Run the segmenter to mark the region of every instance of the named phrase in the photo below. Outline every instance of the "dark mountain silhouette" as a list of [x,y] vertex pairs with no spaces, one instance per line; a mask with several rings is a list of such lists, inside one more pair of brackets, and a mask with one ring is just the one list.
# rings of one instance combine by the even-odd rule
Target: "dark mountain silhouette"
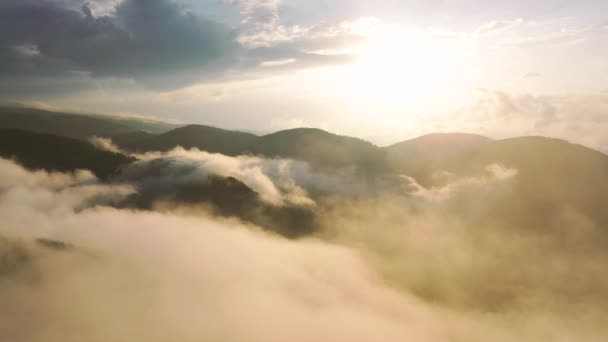
[[319,129],[307,128],[301,128],[282,131],[263,136],[199,125],[188,125],[160,135],[153,135],[138,133],[128,133],[114,136],[113,141],[122,148],[128,151],[144,152],[149,151],[166,151],[178,146],[186,148],[197,148],[204,151],[229,155],[253,154],[271,158],[289,158],[309,162],[314,166],[323,168],[348,167],[356,167],[367,173],[373,173],[383,168],[384,160],[384,151],[369,142],[355,138],[336,135]]
[[132,132],[122,133],[113,135],[110,137],[115,144],[120,147],[124,150],[130,152],[147,152],[148,150],[136,147],[139,145],[143,145],[146,140],[154,138],[156,136],[153,134],[141,131],[134,131]]
[[132,117],[125,117],[105,115],[58,112],[18,106],[0,106],[0,129],[16,129],[44,133],[84,140],[93,136],[108,137],[132,133],[139,133],[162,134],[180,126],[163,122]]
[[181,127],[159,135],[155,135],[139,132],[135,132],[113,136],[113,141],[122,148],[128,151],[138,152],[159,151],[166,151],[178,146],[183,147],[187,149],[194,148],[213,153],[221,153],[227,155],[236,155],[246,153],[250,145],[259,138],[254,134],[228,130],[202,125],[190,125]]
[[184,125],[175,124],[143,118],[123,116],[89,114],[83,116],[100,119],[106,122],[114,123],[119,125],[127,127],[133,130],[153,134],[161,134],[177,128]]
[[375,145],[361,139],[337,135],[319,129],[309,128],[298,128],[278,132],[260,137],[250,149],[254,153],[269,157],[283,157],[306,161],[320,167],[344,167],[355,166],[368,171],[376,170],[383,162],[383,151]]
[[135,159],[122,154],[105,151],[96,148],[90,143],[60,136],[15,130],[0,130],[0,156],[13,159],[29,169],[44,169],[50,171],[73,171],[77,169],[86,169],[91,171],[100,178],[105,179],[114,174],[120,166],[131,162]]
[[[571,208],[587,215],[597,222],[604,224],[608,222],[608,211],[602,209],[608,198],[608,155],[561,140],[538,137],[525,137],[495,141],[479,135],[455,133],[427,135],[382,148],[360,139],[337,135],[319,129],[301,128],[282,131],[262,136],[200,125],[180,127],[162,134],[152,134],[92,118],[27,109],[9,111],[5,108],[0,111],[0,127],[11,126],[26,127],[31,130],[44,130],[81,138],[91,135],[110,135],[118,145],[129,151],[169,150],[177,146],[230,155],[250,154],[268,157],[289,158],[308,162],[314,167],[327,170],[349,166],[360,171],[360,175],[374,179],[383,175],[408,174],[425,187],[442,186],[441,181],[432,176],[439,172],[446,171],[460,177],[476,176],[489,164],[498,164],[519,170],[510,197],[498,206],[493,214],[526,223],[534,216],[534,226],[542,226],[562,209]],[[72,170],[76,168],[88,168],[102,177],[108,177],[119,163],[128,162],[127,157],[97,150],[88,144],[44,135],[25,136],[26,132],[6,131],[2,133],[2,152],[4,156],[15,155],[25,166],[61,170]],[[544,215],[531,215],[532,211]]]
[[[243,220],[259,225],[287,237],[297,237],[310,233],[314,228],[315,214],[311,209],[292,205],[277,206],[266,204],[257,193],[236,178],[213,175],[198,183],[190,183],[179,186],[166,187],[161,184],[157,187],[150,186],[138,188],[138,192],[131,195],[121,202],[107,204],[112,206],[153,210],[157,202],[168,201],[177,204],[198,204],[205,203],[211,206],[217,215],[228,217],[238,217]],[[121,183],[117,173],[120,167],[136,160],[134,158],[120,154],[97,149],[90,143],[66,137],[16,130],[0,130],[0,157],[13,159],[25,167],[32,170],[41,169],[52,171],[72,172],[78,169],[86,169],[91,171],[98,177],[104,180]],[[48,247],[57,247],[48,243],[40,242]]]
[[83,115],[53,112],[29,108],[9,107],[0,107],[0,129],[17,129],[79,139],[87,139],[93,136],[109,137],[110,136],[134,131],[134,129],[120,124],[104,120],[97,117],[91,117]]

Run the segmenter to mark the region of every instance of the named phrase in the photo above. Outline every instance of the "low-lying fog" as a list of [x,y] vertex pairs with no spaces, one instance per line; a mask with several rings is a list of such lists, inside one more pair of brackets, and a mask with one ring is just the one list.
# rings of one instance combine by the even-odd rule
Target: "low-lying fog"
[[[519,170],[496,164],[487,165],[474,176],[460,178],[446,173],[440,186],[424,187],[407,175],[370,181],[360,179],[352,170],[320,171],[298,161],[229,156],[177,149],[170,152],[145,154],[105,184],[86,171],[68,174],[27,171],[12,161],[0,158],[0,340],[14,342],[153,341],[605,341],[608,337],[608,278],[604,276],[608,261],[605,234],[595,221],[572,208],[564,207],[551,218],[551,227],[530,229],[525,223],[541,213],[532,212],[524,219],[510,220],[508,209],[496,210],[496,203],[507,209]],[[230,177],[238,180],[227,185],[239,194],[252,190],[254,203],[245,207],[256,214],[242,215],[244,206],[231,207],[223,197],[219,208],[197,201],[200,197],[187,191],[214,181],[209,176]],[[306,226],[293,235],[290,225],[304,217],[308,220]]]

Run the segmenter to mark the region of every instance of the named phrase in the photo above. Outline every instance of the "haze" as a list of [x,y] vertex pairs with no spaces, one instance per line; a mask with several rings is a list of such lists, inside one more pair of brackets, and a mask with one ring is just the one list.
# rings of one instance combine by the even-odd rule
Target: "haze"
[[608,340],[608,80],[608,1],[596,1],[363,0],[0,0],[0,342],[204,341],[265,342],[349,341],[496,342],[603,342]]
[[51,109],[152,117],[172,122],[208,124],[225,128],[264,132],[304,126],[320,128],[342,134],[361,137],[383,146],[431,132],[467,132],[502,138],[524,135],[543,135],[567,139],[606,151],[608,146],[605,138],[608,66],[608,3],[599,0],[571,1],[558,0],[493,2],[471,0],[454,2],[422,0],[401,1],[187,0],[118,1],[114,0],[4,0],[0,6],[1,37],[0,100],[23,103]]

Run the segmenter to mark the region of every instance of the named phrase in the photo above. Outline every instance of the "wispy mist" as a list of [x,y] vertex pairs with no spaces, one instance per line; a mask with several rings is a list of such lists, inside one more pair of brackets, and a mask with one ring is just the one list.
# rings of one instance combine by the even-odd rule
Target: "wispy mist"
[[[204,340],[255,341],[404,341],[507,341],[570,340],[603,341],[606,336],[608,283],[601,275],[608,260],[605,233],[598,221],[564,202],[545,220],[535,211],[511,221],[509,215],[518,210],[520,177],[529,177],[524,171],[494,163],[485,166],[470,175],[441,172],[434,176],[437,185],[424,186],[408,175],[381,177],[377,182],[367,183],[348,170],[319,171],[302,162],[246,156],[231,157],[192,150],[176,149],[166,153],[147,153],[103,183],[86,170],[70,174],[27,171],[10,160],[0,160],[0,215],[3,219],[0,234],[0,337],[11,341]],[[219,211],[217,199],[174,190],[181,188],[199,191],[236,189],[252,196],[258,217]],[[286,208],[305,210],[314,217],[310,229],[294,240],[282,237],[298,219],[284,220]],[[196,187],[214,182],[213,177],[232,180],[218,188]],[[134,196],[149,196],[151,207],[133,205]]]

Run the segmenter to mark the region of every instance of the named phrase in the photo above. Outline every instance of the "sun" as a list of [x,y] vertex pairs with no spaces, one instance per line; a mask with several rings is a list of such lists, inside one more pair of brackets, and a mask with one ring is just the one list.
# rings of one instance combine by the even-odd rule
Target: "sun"
[[443,94],[452,92],[460,80],[465,81],[471,74],[469,70],[471,66],[462,64],[461,54],[462,50],[455,49],[452,45],[422,35],[387,34],[374,37],[368,44],[361,47],[358,52],[359,60],[348,68],[350,90],[354,96],[366,99],[371,102],[388,106],[404,105],[409,103],[425,101],[434,101]]
[[411,100],[421,96],[429,95],[440,86],[445,67],[438,49],[428,46],[422,49],[403,43],[401,44],[379,40],[366,47],[361,51],[359,61],[351,66],[351,70],[353,86],[364,96],[389,102],[396,101]]

